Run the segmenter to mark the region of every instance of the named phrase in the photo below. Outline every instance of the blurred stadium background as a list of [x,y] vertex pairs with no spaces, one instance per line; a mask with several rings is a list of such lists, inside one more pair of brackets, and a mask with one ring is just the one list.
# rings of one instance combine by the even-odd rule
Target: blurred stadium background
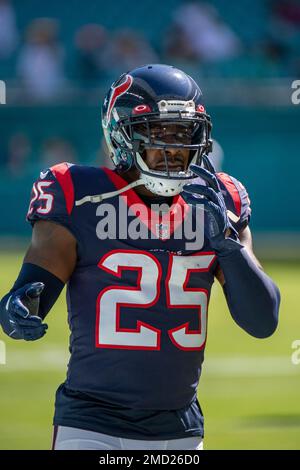
[[[220,168],[240,179],[247,187],[252,203],[253,214],[251,222],[255,248],[266,269],[279,284],[283,297],[280,327],[273,337],[263,341],[250,338],[234,325],[226,308],[221,290],[215,286],[210,308],[208,346],[199,395],[206,418],[206,449],[300,449],[300,367],[291,363],[292,342],[300,338],[299,296],[300,274],[300,213],[298,208],[300,163],[299,152],[300,106],[291,104],[292,82],[300,77],[300,2],[296,0],[232,0],[191,1],[167,0],[157,5],[151,0],[136,3],[126,0],[84,2],[80,0],[42,2],[38,0],[0,0],[0,79],[6,82],[6,104],[0,105],[0,296],[6,293],[17,275],[30,232],[25,220],[32,183],[41,169],[62,161],[96,165],[106,164],[107,159],[101,131],[100,108],[104,93],[120,73],[149,62],[159,62],[173,64],[191,74],[202,87],[213,122],[213,136],[216,140],[214,158]],[[65,302],[63,295],[49,316],[49,330],[46,338],[35,344],[24,344],[7,340],[1,332],[0,339],[6,343],[7,365],[0,365],[0,449],[46,449],[50,446],[54,391],[64,379],[68,339]]]

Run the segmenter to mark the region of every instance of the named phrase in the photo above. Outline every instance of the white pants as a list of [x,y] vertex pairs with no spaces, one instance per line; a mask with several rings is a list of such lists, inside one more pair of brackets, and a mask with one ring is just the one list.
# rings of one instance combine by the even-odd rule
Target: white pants
[[53,450],[140,450],[203,450],[203,442],[200,436],[177,439],[156,441],[132,439],[117,437],[95,432],[70,427],[58,426],[53,445]]

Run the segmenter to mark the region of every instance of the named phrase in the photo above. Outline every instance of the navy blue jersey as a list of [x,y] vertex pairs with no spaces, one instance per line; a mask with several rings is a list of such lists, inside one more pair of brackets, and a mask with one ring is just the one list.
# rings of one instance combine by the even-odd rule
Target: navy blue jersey
[[[158,413],[154,428],[161,429],[160,437],[168,438],[202,434],[202,415],[197,399],[197,389],[204,355],[207,327],[207,312],[211,288],[217,266],[217,259],[206,238],[200,247],[191,245],[183,227],[189,219],[192,227],[195,221],[194,209],[185,204],[180,195],[174,197],[171,208],[160,215],[145,205],[134,190],[130,189],[121,194],[114,194],[100,202],[86,197],[110,193],[121,189],[129,184],[113,170],[61,163],[43,172],[34,184],[27,218],[32,224],[37,220],[51,220],[64,226],[76,236],[78,255],[76,267],[67,285],[67,298],[71,353],[66,382],[58,391],[56,423],[79,427],[122,436],[94,416],[86,424],[86,415],[96,414],[78,411],[83,402],[90,411],[95,406],[103,410],[103,415],[116,417],[118,412],[128,417],[128,429],[123,431],[123,436],[146,438],[147,432],[142,433],[131,424],[135,421],[130,414],[143,414],[151,429],[149,414]],[[247,225],[250,215],[249,200],[245,189],[238,181],[221,172],[218,177],[228,209],[234,216],[235,227],[239,230]],[[179,423],[188,409],[198,420],[198,427],[187,418],[185,425],[175,429],[171,419],[161,418],[165,412],[172,412]],[[78,393],[76,403],[73,403],[74,393]],[[115,224],[108,223],[115,216]],[[179,409],[183,414],[173,413]],[[77,408],[77,416],[72,407]],[[167,426],[162,426],[163,419]]]

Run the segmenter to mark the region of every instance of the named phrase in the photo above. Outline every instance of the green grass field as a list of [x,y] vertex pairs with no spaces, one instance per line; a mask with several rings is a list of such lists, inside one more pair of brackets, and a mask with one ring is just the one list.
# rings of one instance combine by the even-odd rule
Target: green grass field
[[[205,449],[300,449],[300,365],[292,365],[291,358],[293,341],[300,338],[299,292],[300,288],[300,263],[290,263],[269,263],[264,266],[279,285],[283,296],[280,326],[274,336],[263,341],[251,338],[236,326],[227,310],[221,289],[215,284],[209,311],[208,336],[205,362],[199,389],[199,399],[205,415],[206,424]],[[17,342],[9,339],[1,332],[0,339],[6,343],[6,365],[0,365],[0,449],[49,449],[51,441],[54,394],[57,387],[64,379],[67,359],[68,334],[64,296],[63,294],[48,318],[49,330],[43,339],[34,343]],[[22,253],[2,253],[0,255],[0,296],[6,293],[17,275],[22,258]]]

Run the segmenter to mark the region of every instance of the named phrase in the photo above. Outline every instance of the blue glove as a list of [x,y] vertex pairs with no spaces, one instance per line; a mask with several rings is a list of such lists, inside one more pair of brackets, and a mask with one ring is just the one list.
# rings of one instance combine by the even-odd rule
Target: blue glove
[[38,339],[45,335],[48,325],[43,323],[41,318],[37,316],[39,308],[39,297],[44,288],[44,284],[41,282],[32,282],[34,283],[29,283],[13,292],[6,295],[2,300],[0,304],[0,323],[4,332],[13,339],[23,339],[29,341],[37,340]]
[[208,186],[195,183],[184,185],[181,195],[188,204],[194,206],[201,204],[204,208],[204,228],[205,236],[209,239],[212,249],[219,253],[229,250],[238,249],[242,247],[238,242],[238,234],[231,224],[227,212],[227,208],[217,179],[212,166],[210,171],[197,165],[191,165],[190,168],[195,174],[207,182]]

